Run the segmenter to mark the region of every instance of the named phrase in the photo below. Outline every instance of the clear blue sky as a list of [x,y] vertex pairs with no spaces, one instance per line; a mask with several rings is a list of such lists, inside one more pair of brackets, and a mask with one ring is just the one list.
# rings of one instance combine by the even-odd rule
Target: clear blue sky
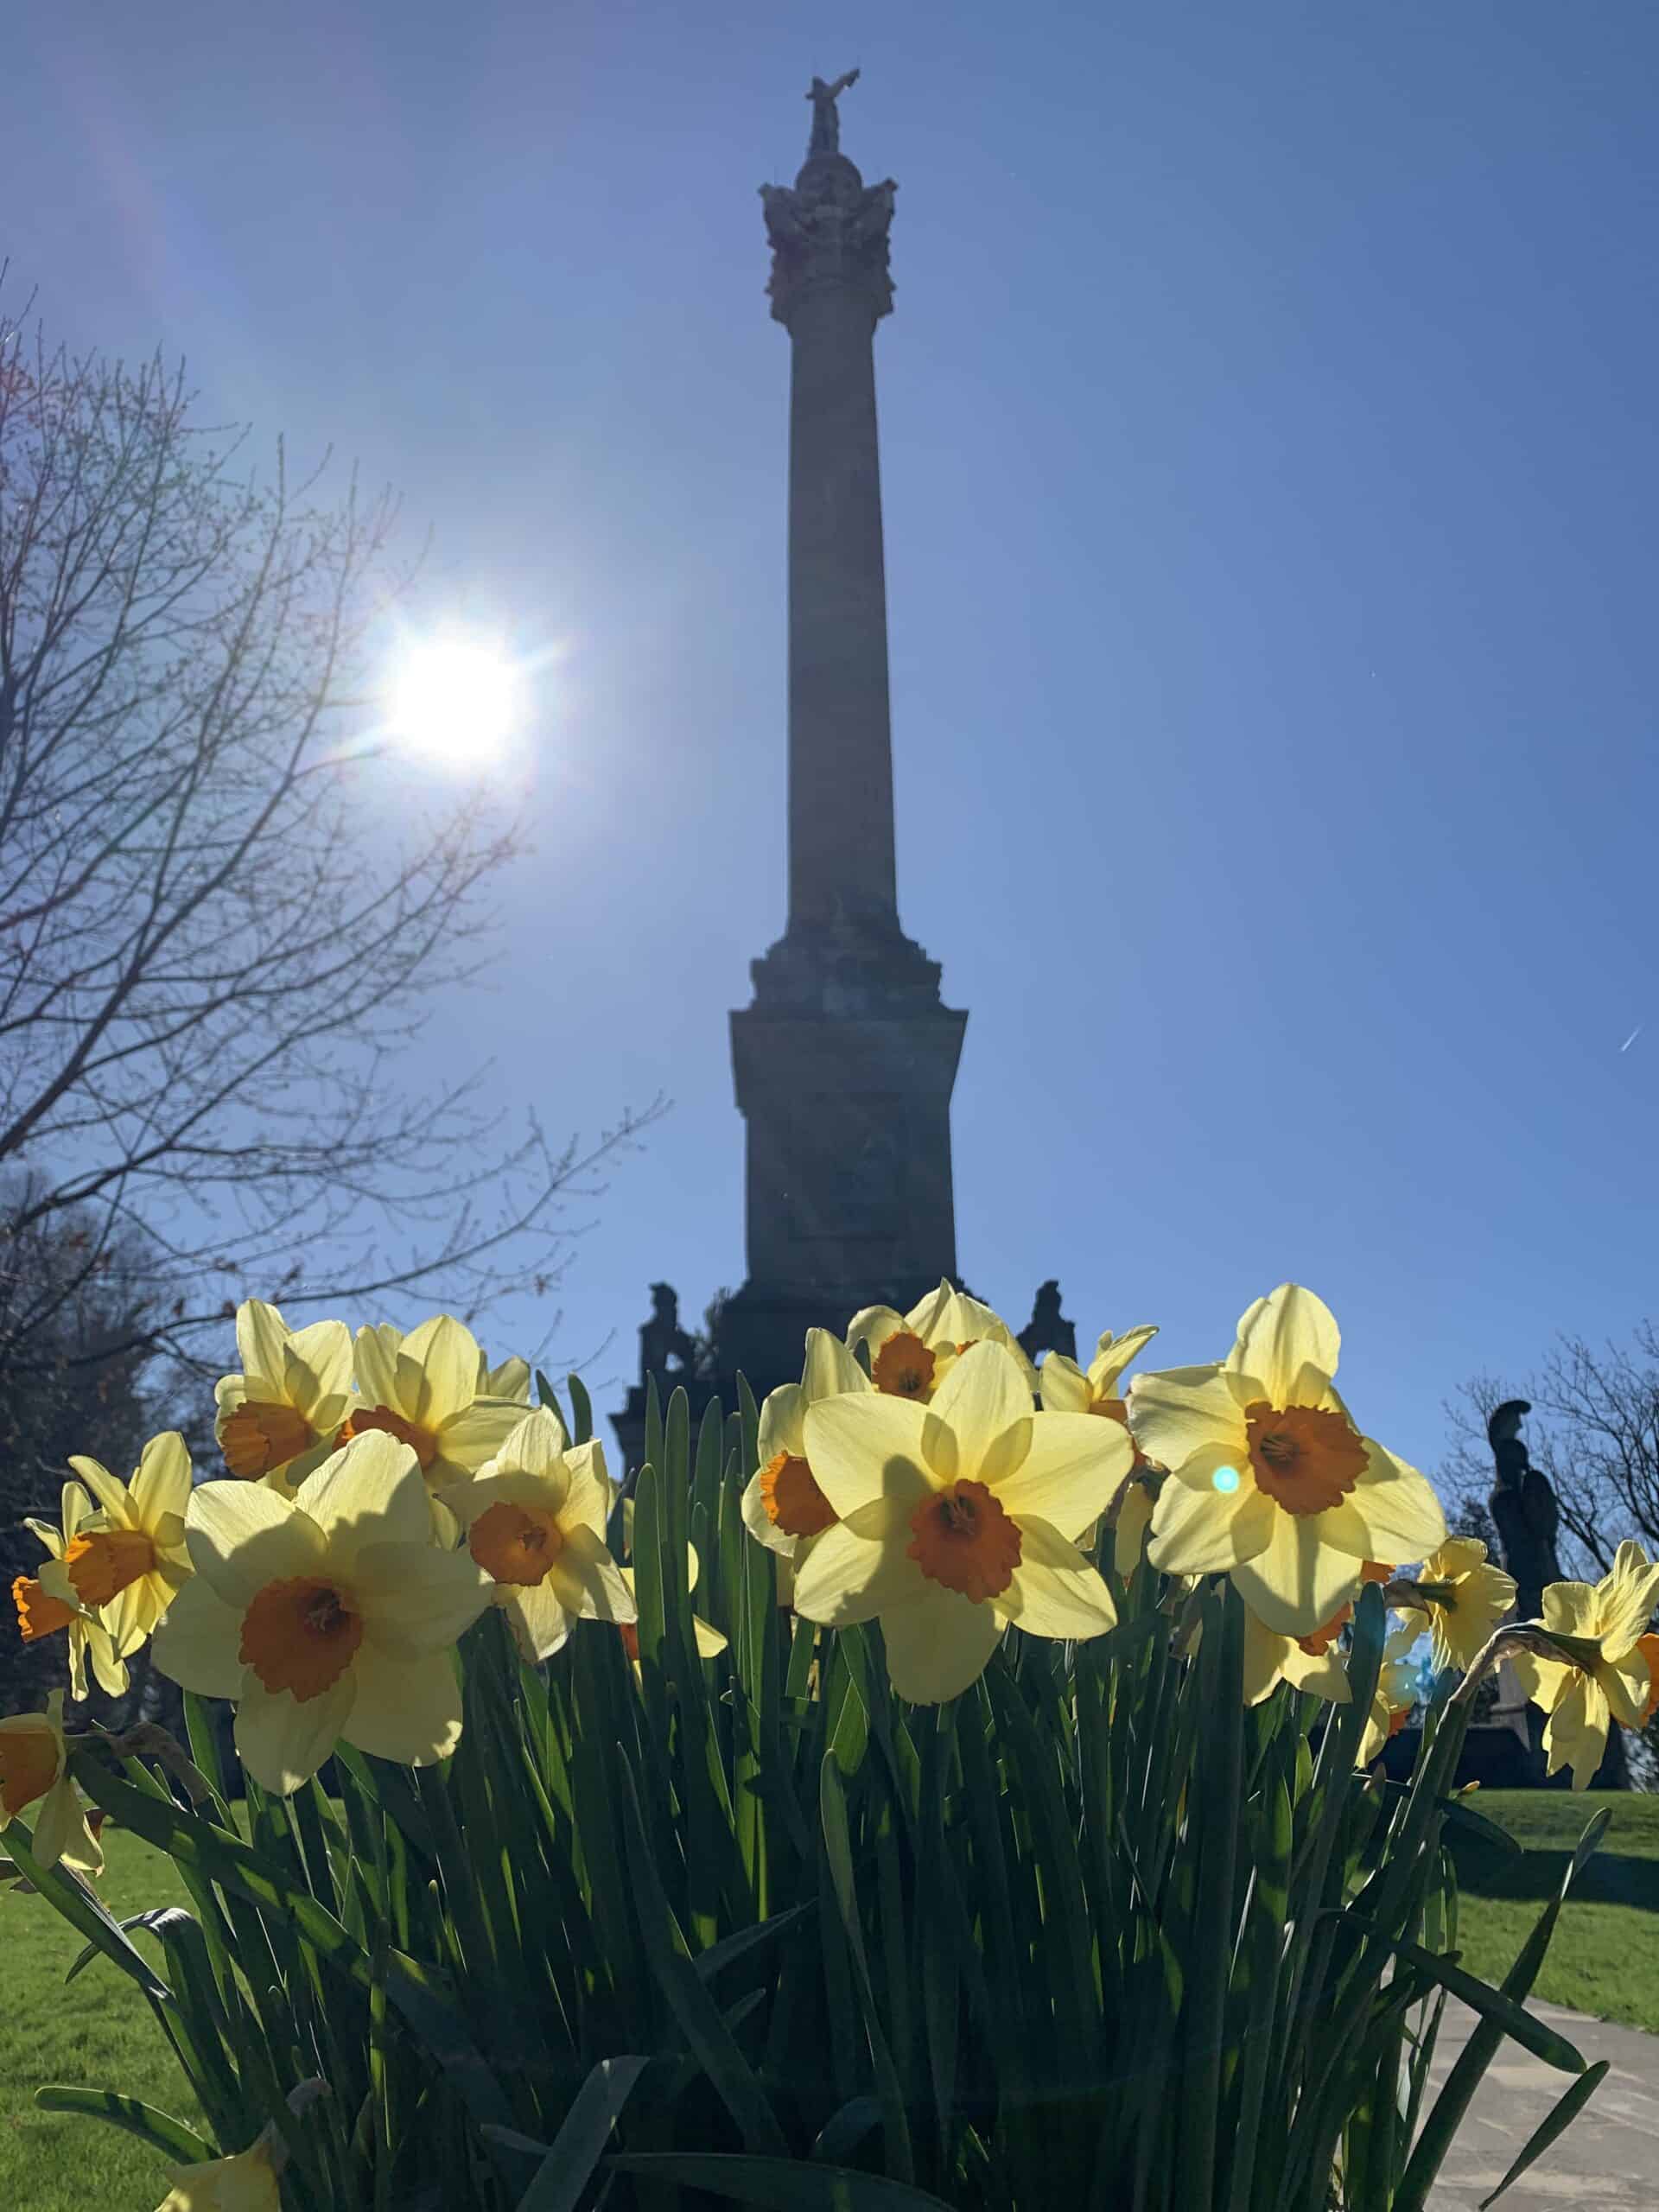
[[297,0],[257,10],[175,0],[162,8],[26,11],[9,31],[0,246],[56,330],[109,348],[182,350],[214,407],[395,481],[435,539],[423,595],[563,654],[543,685],[531,808],[539,856],[505,887],[499,988],[432,1013],[433,1053],[497,1056],[504,1096],[533,1100],[551,1129],[591,1128],[664,1087],[676,1109],[613,1179],[566,1278],[562,1350],[618,1338],[589,1374],[614,1400],[655,1276],[677,1283],[689,1316],[741,1274],[741,1126],[732,1102],[725,1018],[783,918],[785,336],[767,320],[759,185],[798,166],[809,75],[861,65],[843,140],[870,180],[897,175],[896,313],[879,334],[902,913],[971,1016],[954,1109],[960,1255],[970,1283],[1020,1323],[1038,1279],[1057,1274],[1081,1334],[1154,1319],[1168,1363],[1221,1356],[1247,1300],[1287,1275],[1321,1289],[1345,1327],[1344,1378],[1363,1426],[1429,1466],[1442,1449],[1441,1399],[1471,1369],[1524,1366],[1560,1325],[1616,1334],[1656,1307],[1656,852],[1659,14],[1539,0],[1399,4],[836,5]]

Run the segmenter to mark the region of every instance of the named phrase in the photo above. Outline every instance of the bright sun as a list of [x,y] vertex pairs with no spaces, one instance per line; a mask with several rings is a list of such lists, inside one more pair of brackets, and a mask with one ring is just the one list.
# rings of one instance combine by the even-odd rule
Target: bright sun
[[518,683],[513,665],[500,652],[476,641],[454,638],[432,639],[405,649],[391,689],[387,716],[388,731],[401,743],[432,759],[462,766],[476,766],[499,756],[515,731],[522,712]]

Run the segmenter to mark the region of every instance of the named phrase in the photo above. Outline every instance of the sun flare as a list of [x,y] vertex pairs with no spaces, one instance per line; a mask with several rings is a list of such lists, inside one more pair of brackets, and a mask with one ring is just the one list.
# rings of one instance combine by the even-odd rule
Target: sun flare
[[387,728],[398,743],[434,760],[465,768],[482,766],[499,756],[518,728],[522,707],[518,677],[513,664],[497,649],[474,639],[441,637],[410,645],[404,651],[389,690]]

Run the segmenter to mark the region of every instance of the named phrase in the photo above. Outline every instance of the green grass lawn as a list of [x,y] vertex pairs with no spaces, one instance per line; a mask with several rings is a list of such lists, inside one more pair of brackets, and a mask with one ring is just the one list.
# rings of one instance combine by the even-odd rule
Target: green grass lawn
[[[83,1946],[74,1929],[40,1898],[6,1890],[0,1892],[0,2202],[10,2212],[154,2212],[168,2190],[163,2162],[133,2138],[103,2123],[35,2111],[34,2090],[45,2082],[111,2088],[136,2095],[200,2128],[200,2112],[145,2001],[132,1983],[106,1960],[99,1957],[66,1987],[64,1978]],[[107,1834],[108,1870],[99,1889],[111,1911],[122,1917],[156,1905],[185,1902],[185,1893],[168,1860],[129,1834]],[[159,1963],[159,1947],[140,1934],[137,1939]]]
[[[0,2006],[0,2206],[16,2212],[152,2212],[166,2192],[162,2162],[137,2142],[100,2123],[35,2112],[32,2094],[46,2082],[117,2088],[200,2126],[200,2115],[141,1996],[111,1964],[99,1958],[66,1988],[63,1977],[81,1948],[75,1932],[37,1898],[0,1895],[0,1948],[5,2000]],[[1484,1978],[1497,1981],[1509,1967],[1593,1811],[1607,1803],[1615,1814],[1604,1848],[1579,1879],[1535,1992],[1546,1999],[1659,2032],[1659,1798],[1608,1794],[1480,1792],[1478,1807],[1524,1845],[1524,1857],[1510,1858],[1476,1840],[1459,1842],[1462,1962]],[[169,1863],[132,1837],[111,1833],[103,1896],[119,1916],[184,1897]]]
[[1659,1796],[1623,1794],[1482,1790],[1472,1803],[1524,1846],[1524,1857],[1512,1858],[1479,1842],[1459,1840],[1456,1852],[1460,1888],[1459,1942],[1464,1966],[1487,1980],[1498,1981],[1512,1963],[1543,1904],[1557,1890],[1572,1850],[1594,1811],[1610,1806],[1614,1815],[1600,1851],[1578,1877],[1535,1989],[1536,1997],[1659,2033]]

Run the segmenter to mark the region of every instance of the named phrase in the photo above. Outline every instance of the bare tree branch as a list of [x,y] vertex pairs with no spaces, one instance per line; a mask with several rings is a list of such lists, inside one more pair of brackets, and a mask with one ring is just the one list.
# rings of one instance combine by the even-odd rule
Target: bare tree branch
[[[597,1196],[594,1171],[660,1110],[656,1101],[588,1146],[550,1147],[533,1115],[511,1136],[489,1070],[457,1072],[432,1014],[486,965],[493,887],[522,841],[482,791],[449,789],[426,812],[365,721],[364,660],[403,579],[390,564],[396,501],[350,486],[331,505],[277,459],[264,476],[247,465],[245,434],[198,423],[181,370],[77,357],[0,326],[0,1173],[9,1172],[0,1254],[67,1217],[133,1269],[130,1342],[185,1357],[249,1291],[309,1306],[416,1294],[474,1315],[508,1287],[554,1280],[570,1229],[561,1207]],[[0,1353],[27,1364],[35,1332],[63,1359],[54,1325],[86,1287],[60,1265],[35,1300],[21,1294],[0,1311]]]

